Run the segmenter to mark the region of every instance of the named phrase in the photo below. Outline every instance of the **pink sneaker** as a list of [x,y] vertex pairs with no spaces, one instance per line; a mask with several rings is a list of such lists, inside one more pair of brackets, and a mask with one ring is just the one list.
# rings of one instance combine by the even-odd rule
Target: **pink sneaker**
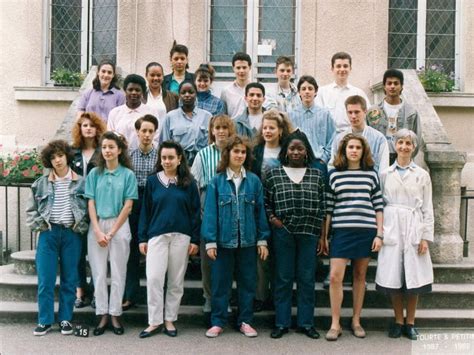
[[257,337],[258,335],[257,331],[251,326],[250,325],[243,322],[240,327],[240,332],[247,337]]
[[218,326],[214,326],[210,328],[209,328],[206,333],[206,337],[211,338],[215,338],[219,336],[223,331],[223,328],[222,328]]

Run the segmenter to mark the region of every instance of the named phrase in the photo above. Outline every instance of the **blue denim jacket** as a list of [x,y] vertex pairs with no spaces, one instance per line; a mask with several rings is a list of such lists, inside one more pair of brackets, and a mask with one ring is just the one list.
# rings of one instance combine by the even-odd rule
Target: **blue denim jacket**
[[213,178],[207,188],[204,210],[203,222],[201,230],[201,234],[206,244],[206,249],[219,247],[228,248],[235,248],[239,247],[239,234],[240,236],[240,247],[248,247],[258,245],[267,245],[267,240],[270,235],[270,231],[264,208],[263,195],[263,187],[258,177],[251,172],[246,171],[244,175],[237,196],[235,184],[230,180],[225,172],[220,173]]
[[[43,176],[36,180],[31,187],[33,196],[29,199],[26,211],[26,224],[34,231],[44,231],[52,228],[49,221],[54,199],[54,186],[53,188],[54,175],[52,171],[48,176]],[[75,221],[71,229],[76,233],[84,234],[88,231],[89,219],[87,209],[87,200],[84,196],[85,184],[85,180],[72,171],[72,181],[70,187],[70,193],[71,197],[70,202]]]

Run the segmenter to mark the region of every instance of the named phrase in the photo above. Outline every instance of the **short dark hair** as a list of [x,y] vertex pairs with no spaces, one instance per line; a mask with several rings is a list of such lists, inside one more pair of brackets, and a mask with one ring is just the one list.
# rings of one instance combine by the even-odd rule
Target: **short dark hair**
[[230,152],[236,145],[243,144],[246,148],[246,157],[243,165],[246,170],[249,171],[251,170],[251,164],[253,160],[251,145],[248,139],[244,137],[237,135],[233,135],[235,136],[230,137],[228,141],[226,146],[222,150],[221,155],[221,159],[217,168],[217,172],[220,173],[225,172],[229,165],[230,157]]
[[347,110],[347,106],[350,105],[355,105],[359,104],[364,111],[367,110],[367,103],[365,99],[361,96],[357,95],[352,95],[354,96],[349,96],[345,101],[345,107]]
[[158,172],[163,171],[164,169],[161,162],[161,153],[164,148],[171,149],[175,149],[176,153],[181,159],[180,163],[177,169],[177,186],[182,187],[186,187],[190,185],[193,180],[193,177],[190,171],[186,156],[182,147],[179,143],[171,140],[168,140],[161,143],[158,149],[158,154],[157,161],[155,167],[155,171]]
[[161,68],[162,72],[164,72],[163,67],[160,63],[156,62],[151,62],[147,64],[146,69],[145,75],[147,75],[151,67],[152,67],[156,66]]
[[159,125],[157,118],[154,115],[148,114],[145,115],[136,120],[134,126],[136,130],[140,130],[143,122],[148,122],[153,124],[155,128],[155,132],[158,129]]
[[145,79],[141,76],[137,74],[130,74],[128,75],[127,75],[124,81],[124,90],[126,91],[129,84],[132,83],[140,85],[142,90],[142,94],[145,95],[147,88]]
[[[170,59],[172,58],[173,54],[178,53],[186,54],[185,55],[187,58],[189,54],[189,52],[187,46],[181,44],[177,44],[176,40],[174,40],[170,52]],[[187,62],[185,68],[187,69],[189,68],[189,64]]]
[[292,59],[290,57],[286,56],[280,56],[276,59],[276,63],[275,68],[279,68],[277,67],[282,64],[289,66],[291,66],[294,70],[294,63]]
[[195,82],[187,80],[184,81],[182,81],[179,85],[178,90],[178,94],[180,93],[182,86],[186,85],[184,84],[188,84],[192,85],[192,86],[197,93],[197,88]]
[[99,73],[101,68],[105,65],[109,65],[111,66],[113,71],[113,75],[114,75],[111,81],[108,89],[117,88],[118,88],[117,82],[118,82],[119,77],[116,72],[116,67],[114,62],[108,59],[103,59],[99,64],[97,70],[97,74],[95,78],[93,79],[92,84],[94,90],[101,90],[101,85],[99,77]]
[[389,78],[394,77],[399,79],[401,85],[405,84],[404,83],[404,77],[403,72],[399,71],[401,70],[393,69],[392,68],[387,70],[386,70],[383,76],[383,85],[385,85],[387,78]]
[[67,159],[67,164],[70,165],[74,157],[74,154],[71,146],[64,140],[53,140],[48,143],[41,151],[41,159],[43,164],[45,168],[54,169],[51,162],[53,155],[59,154],[61,155],[65,155]]
[[346,52],[338,52],[334,54],[331,59],[331,67],[334,67],[335,61],[338,59],[346,60],[345,59],[349,60],[349,63],[351,67],[352,65],[352,58],[350,54]]
[[232,58],[232,66],[234,66],[236,61],[246,61],[250,67],[252,65],[252,61],[250,56],[246,53],[242,52],[236,52]]
[[314,154],[310,143],[305,133],[297,129],[289,134],[286,138],[281,145],[281,149],[278,158],[282,165],[287,165],[288,163],[287,151],[290,144],[292,140],[298,140],[302,141],[307,151],[307,155],[306,166],[309,168],[316,159]]
[[265,95],[265,88],[261,83],[257,82],[252,82],[248,84],[247,84],[245,88],[245,96],[247,96],[250,89],[252,88],[256,88],[261,90],[264,97]]
[[360,165],[361,169],[366,171],[372,169],[374,165],[374,161],[371,152],[370,147],[367,141],[363,136],[354,134],[353,133],[349,133],[344,136],[339,144],[334,161],[334,166],[337,171],[347,170],[348,164],[346,153],[347,144],[351,140],[357,140],[361,142],[363,150],[363,153],[361,158]]
[[297,87],[298,91],[299,91],[301,86],[306,82],[314,86],[316,91],[318,90],[318,85],[316,80],[313,76],[309,75],[304,75],[302,76],[301,76],[298,82]]

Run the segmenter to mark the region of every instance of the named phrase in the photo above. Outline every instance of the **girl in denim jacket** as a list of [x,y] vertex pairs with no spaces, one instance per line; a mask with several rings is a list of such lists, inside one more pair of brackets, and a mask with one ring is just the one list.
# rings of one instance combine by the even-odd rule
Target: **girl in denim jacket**
[[60,277],[59,308],[58,315],[60,328],[63,335],[68,335],[73,333],[71,322],[75,298],[75,290],[78,278],[78,265],[81,253],[81,234],[85,233],[88,227],[87,202],[84,196],[84,180],[71,170],[69,166],[73,158],[72,148],[63,140],[51,141],[42,151],[41,156],[44,166],[51,169],[50,175],[39,177],[32,185],[32,196],[26,211],[27,217],[27,225],[34,231],[40,232],[36,254],[36,265],[38,277],[38,324],[34,331],[34,335],[41,336],[49,332],[54,321],[54,293],[58,260],[60,265]]
[[232,285],[232,270],[236,269],[239,314],[237,320],[240,332],[249,337],[256,337],[257,333],[250,324],[253,319],[253,304],[256,288],[257,253],[264,261],[268,255],[267,242],[270,232],[264,209],[262,184],[257,176],[250,171],[251,151],[249,143],[238,136],[233,136],[223,150],[217,174],[208,186],[201,234],[205,241],[207,253],[212,261],[211,268],[212,297],[211,328],[206,332],[206,336],[212,338],[217,337],[222,332],[227,320],[227,307],[229,300],[229,290]]

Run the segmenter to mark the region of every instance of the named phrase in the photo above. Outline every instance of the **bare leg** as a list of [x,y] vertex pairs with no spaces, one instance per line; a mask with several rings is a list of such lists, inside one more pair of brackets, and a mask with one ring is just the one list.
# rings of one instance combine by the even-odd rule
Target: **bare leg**
[[340,314],[343,298],[343,284],[342,286],[346,266],[348,259],[342,258],[330,258],[330,301],[331,306],[332,320],[331,329],[340,329]]
[[394,311],[395,319],[395,323],[402,325],[404,324],[403,309],[403,295],[401,294],[395,294],[391,296],[391,298],[392,306]]
[[365,287],[366,275],[369,262],[371,258],[364,258],[360,259],[353,260],[353,298],[353,309],[352,326],[360,326],[360,317],[363,305],[365,293]]
[[418,299],[418,295],[408,295],[407,298],[407,312],[406,323],[410,325],[414,325],[415,321],[415,316],[417,305]]

